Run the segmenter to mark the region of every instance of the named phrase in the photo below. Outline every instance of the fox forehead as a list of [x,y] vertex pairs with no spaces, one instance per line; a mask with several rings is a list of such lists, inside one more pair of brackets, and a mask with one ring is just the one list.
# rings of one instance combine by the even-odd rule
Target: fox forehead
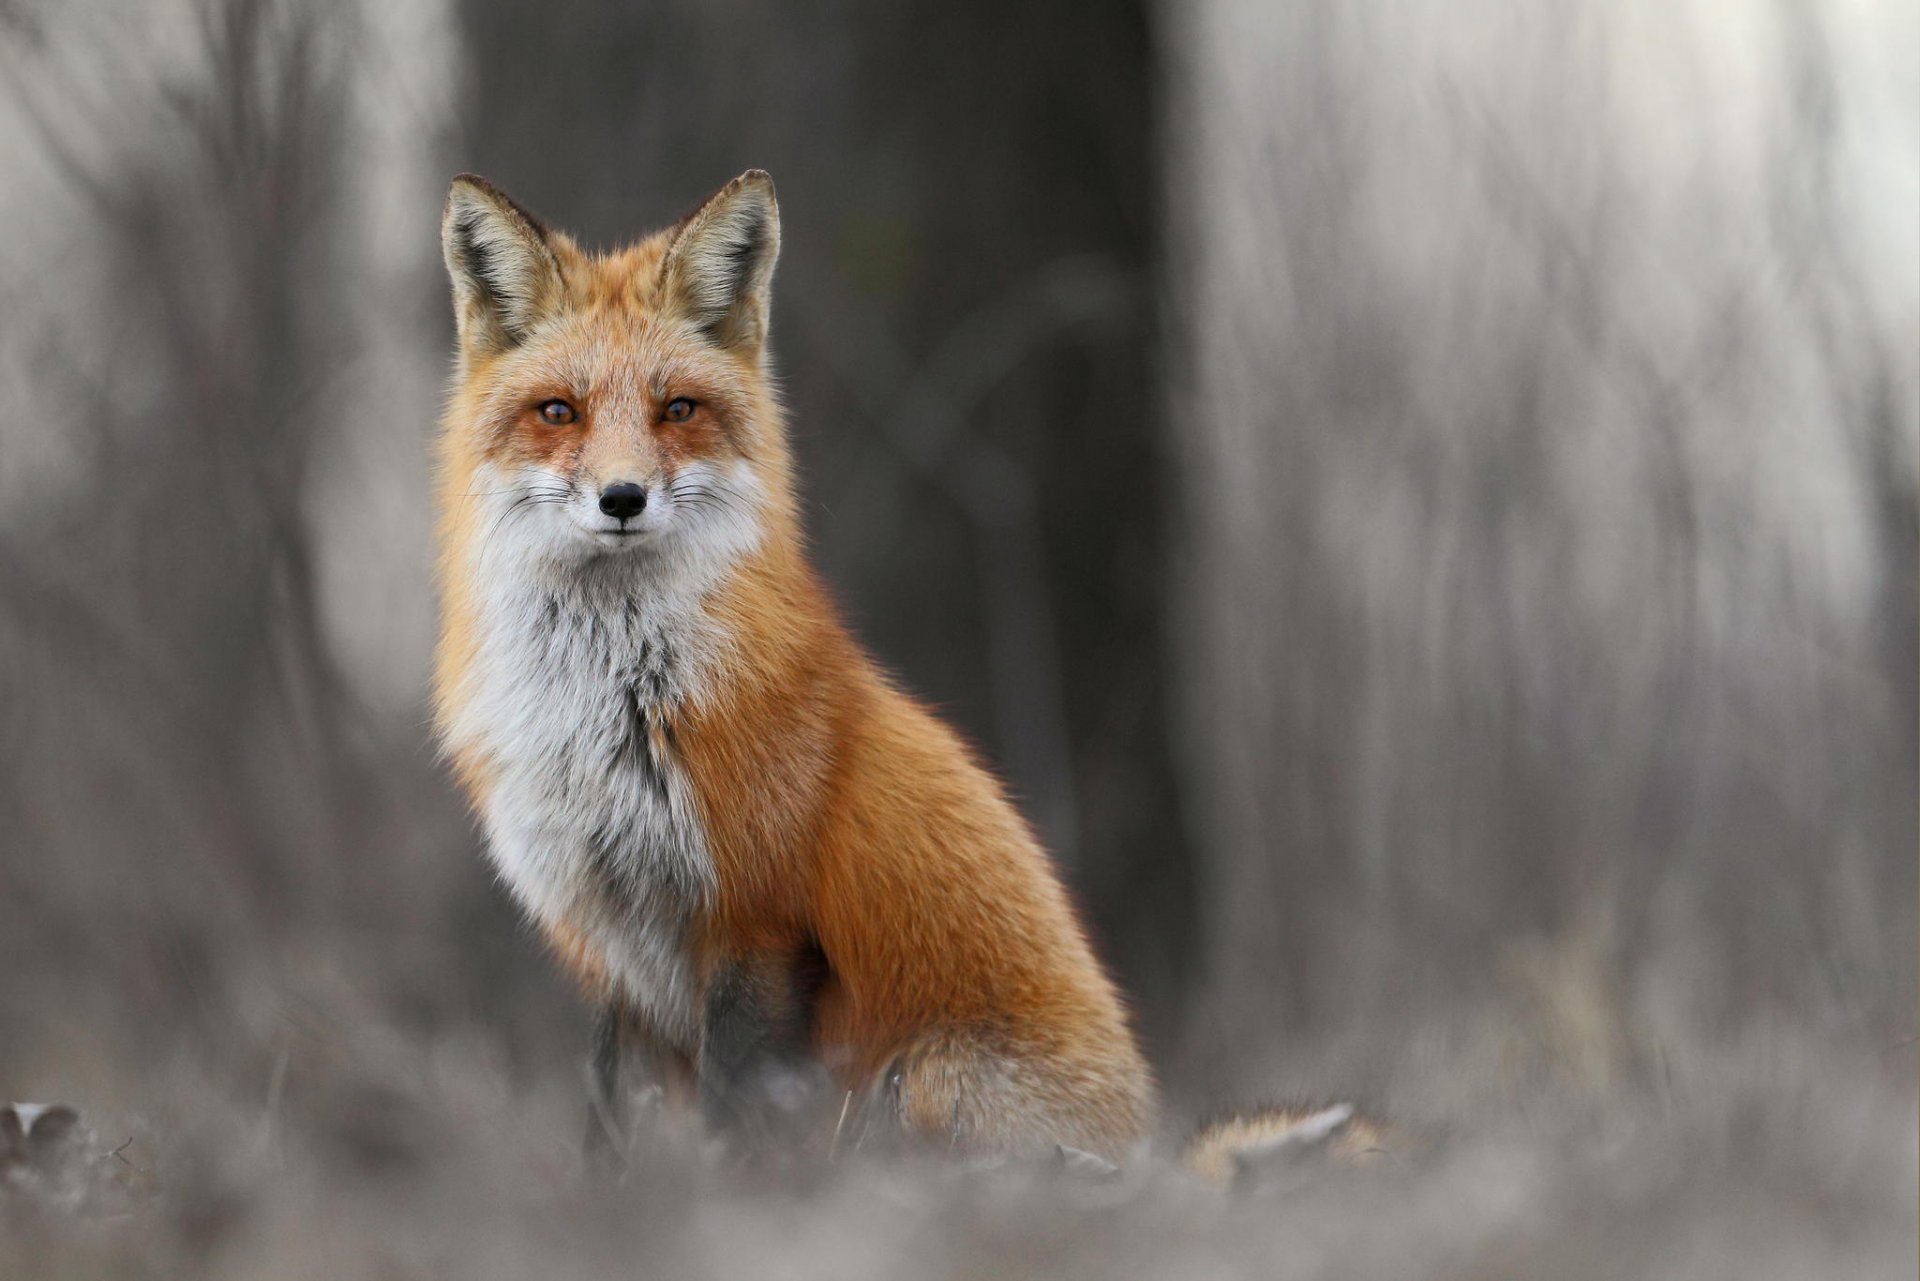
[[734,361],[703,343],[690,327],[672,317],[606,313],[603,309],[567,309],[547,320],[524,344],[474,372],[474,381],[487,390],[489,402],[506,401],[502,408],[518,408],[522,397],[533,394],[570,396],[589,404],[651,401],[676,396],[715,400],[739,399],[749,392],[749,381]]
[[750,377],[737,360],[706,342],[692,323],[668,307],[659,278],[665,244],[664,233],[629,248],[591,257],[566,244],[560,255],[565,292],[564,302],[524,343],[470,369],[469,386],[481,392],[489,412],[516,412],[527,395],[571,395],[591,408],[614,409],[681,395],[715,401],[741,400],[751,394]]
[[560,232],[550,234],[568,293],[575,305],[612,314],[654,315],[663,307],[663,262],[672,237],[670,230],[653,234],[629,246],[601,254],[585,253]]

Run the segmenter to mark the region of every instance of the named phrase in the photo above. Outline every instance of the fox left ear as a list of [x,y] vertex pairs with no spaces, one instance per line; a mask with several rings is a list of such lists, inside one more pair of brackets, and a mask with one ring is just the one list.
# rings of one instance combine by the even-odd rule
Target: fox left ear
[[667,252],[662,271],[667,295],[714,341],[724,347],[757,347],[765,340],[770,312],[770,286],[780,242],[779,216],[772,180],[765,171],[754,169],[740,175],[715,194],[681,225]]

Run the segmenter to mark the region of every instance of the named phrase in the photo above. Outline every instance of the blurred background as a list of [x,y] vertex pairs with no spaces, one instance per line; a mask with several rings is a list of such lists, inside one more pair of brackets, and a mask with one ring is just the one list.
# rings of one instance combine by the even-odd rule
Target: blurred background
[[773,327],[818,557],[858,632],[993,759],[1054,851],[1162,1069],[1174,1122],[1233,1098],[1353,1092],[1414,1119],[1471,1131],[1518,1123],[1548,1154],[1615,1131],[1664,1134],[1633,1185],[1696,1188],[1775,1160],[1826,1244],[1910,1261],[1915,1150],[1917,517],[1920,423],[1920,15],[1906,3],[1280,0],[547,4],[526,0],[8,0],[0,5],[0,389],[0,1098],[61,1098],[113,1118],[194,1201],[170,1249],[203,1268],[260,1225],[258,1170],[350,1183],[378,1170],[446,1170],[474,1133],[570,1152],[587,1020],[495,888],[426,733],[428,461],[453,338],[436,226],[448,177],[474,169],[591,245],[614,245],[670,220],[749,165],[773,171],[785,228]]

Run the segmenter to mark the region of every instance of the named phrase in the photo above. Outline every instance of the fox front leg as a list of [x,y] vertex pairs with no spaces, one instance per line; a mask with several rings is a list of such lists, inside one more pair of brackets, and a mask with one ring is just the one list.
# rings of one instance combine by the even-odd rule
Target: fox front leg
[[723,962],[710,977],[703,1013],[703,1042],[697,1069],[702,1116],[709,1129],[754,1152],[799,1141],[832,1093],[826,1072],[814,1056],[812,1044],[814,1001],[824,974],[824,962],[814,949],[734,959]]
[[658,1037],[620,999],[608,996],[596,1005],[589,1059],[589,1112],[583,1148],[589,1167],[597,1172],[617,1174],[624,1169],[633,1138],[633,1097],[638,1088],[652,1091],[656,1105],[660,1096],[689,1094],[693,1068],[684,1056],[667,1049]]
[[616,1172],[623,1165],[626,1146],[625,1102],[621,1086],[623,1013],[618,1003],[610,998],[604,998],[595,1011],[589,1061],[589,1112],[583,1148],[589,1167],[598,1172]]

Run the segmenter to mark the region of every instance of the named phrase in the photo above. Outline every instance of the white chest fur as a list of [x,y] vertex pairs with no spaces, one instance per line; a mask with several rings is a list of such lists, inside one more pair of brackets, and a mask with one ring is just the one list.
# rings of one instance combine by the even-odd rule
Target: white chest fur
[[507,886],[533,915],[584,932],[630,1000],[668,1043],[691,1049],[697,1038],[696,1000],[686,945],[688,927],[714,890],[715,874],[691,785],[676,758],[673,718],[694,695],[720,639],[696,601],[645,589],[628,576],[586,573],[550,581],[508,581],[490,589],[481,614],[478,659],[468,702],[453,726],[455,740],[477,746],[491,765],[491,785],[483,807],[492,858]]

